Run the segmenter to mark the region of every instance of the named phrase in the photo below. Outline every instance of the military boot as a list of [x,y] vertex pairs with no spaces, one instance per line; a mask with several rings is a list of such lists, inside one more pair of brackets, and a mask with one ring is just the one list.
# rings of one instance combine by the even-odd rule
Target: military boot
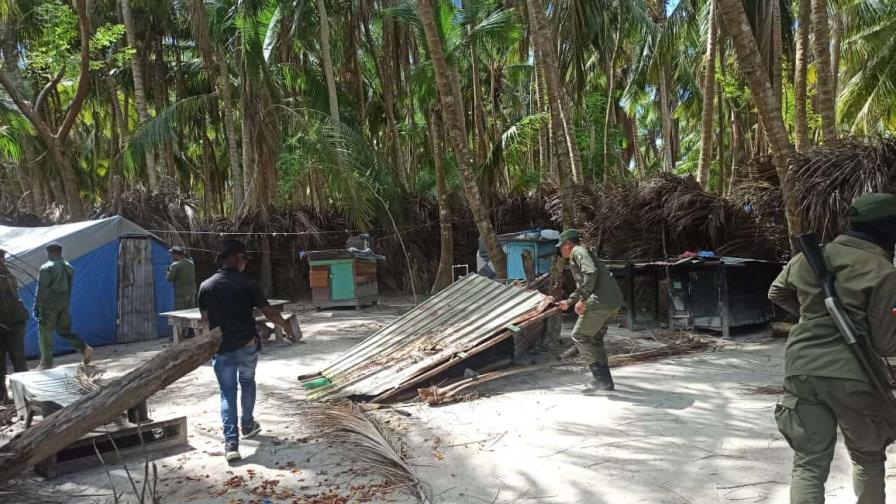
[[592,389],[610,391],[614,390],[614,383],[611,375],[609,366],[598,363],[593,363],[589,366],[593,377],[592,384]]

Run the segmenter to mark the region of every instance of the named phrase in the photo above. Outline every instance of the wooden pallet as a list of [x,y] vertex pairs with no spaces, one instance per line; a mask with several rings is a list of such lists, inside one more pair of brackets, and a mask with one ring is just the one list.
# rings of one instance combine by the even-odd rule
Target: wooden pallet
[[126,421],[106,425],[96,429],[49,458],[37,464],[34,468],[37,473],[47,478],[54,478],[59,475],[73,472],[89,467],[117,463],[129,455],[155,452],[187,444],[187,425],[186,416],[173,419],[155,422],[151,421],[139,425]]

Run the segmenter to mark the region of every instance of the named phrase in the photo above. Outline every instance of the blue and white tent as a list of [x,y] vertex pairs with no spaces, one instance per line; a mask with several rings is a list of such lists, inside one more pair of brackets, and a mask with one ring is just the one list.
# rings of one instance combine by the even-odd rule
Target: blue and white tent
[[[19,291],[21,298],[30,310],[33,306],[39,268],[47,260],[45,246],[56,241],[63,247],[63,255],[75,269],[71,302],[72,328],[86,343],[95,346],[152,339],[171,335],[171,328],[158,313],[173,310],[173,289],[163,276],[170,261],[166,243],[127,219],[117,216],[109,218],[54,226],[33,228],[0,226],[0,248],[7,250],[7,264],[22,286]],[[37,322],[33,318],[28,321],[26,336],[26,352],[29,357],[39,356]],[[56,354],[72,351],[71,347],[57,336],[54,349]]]

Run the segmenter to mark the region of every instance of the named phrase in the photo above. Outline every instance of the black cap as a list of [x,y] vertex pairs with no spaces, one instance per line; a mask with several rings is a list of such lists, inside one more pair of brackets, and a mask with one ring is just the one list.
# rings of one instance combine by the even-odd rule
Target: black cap
[[63,248],[62,247],[58,242],[52,242],[46,246],[46,250],[48,251],[57,252],[61,252]]
[[229,239],[219,242],[217,247],[216,262],[220,263],[225,259],[233,255],[246,253],[246,246],[243,242],[233,239]]
[[183,246],[172,246],[169,250],[170,253],[174,254],[185,255],[185,250]]

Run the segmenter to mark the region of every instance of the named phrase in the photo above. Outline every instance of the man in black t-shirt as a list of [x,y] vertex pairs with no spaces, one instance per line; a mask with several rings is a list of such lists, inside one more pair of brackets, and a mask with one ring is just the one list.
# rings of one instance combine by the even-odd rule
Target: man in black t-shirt
[[[279,312],[272,308],[256,283],[243,274],[248,261],[245,244],[236,240],[225,240],[220,243],[216,260],[221,267],[217,273],[202,283],[199,290],[198,303],[204,322],[208,329],[220,328],[222,335],[221,343],[213,360],[213,366],[221,391],[221,412],[224,429],[225,445],[225,455],[228,462],[240,459],[239,448],[240,429],[244,437],[252,437],[260,431],[260,425],[253,417],[256,393],[255,373],[260,347],[260,341],[255,325],[254,308],[259,308],[268,320],[284,328],[289,336],[293,338],[292,327],[285,322]],[[240,404],[243,413],[238,426],[237,387],[240,389]]]

